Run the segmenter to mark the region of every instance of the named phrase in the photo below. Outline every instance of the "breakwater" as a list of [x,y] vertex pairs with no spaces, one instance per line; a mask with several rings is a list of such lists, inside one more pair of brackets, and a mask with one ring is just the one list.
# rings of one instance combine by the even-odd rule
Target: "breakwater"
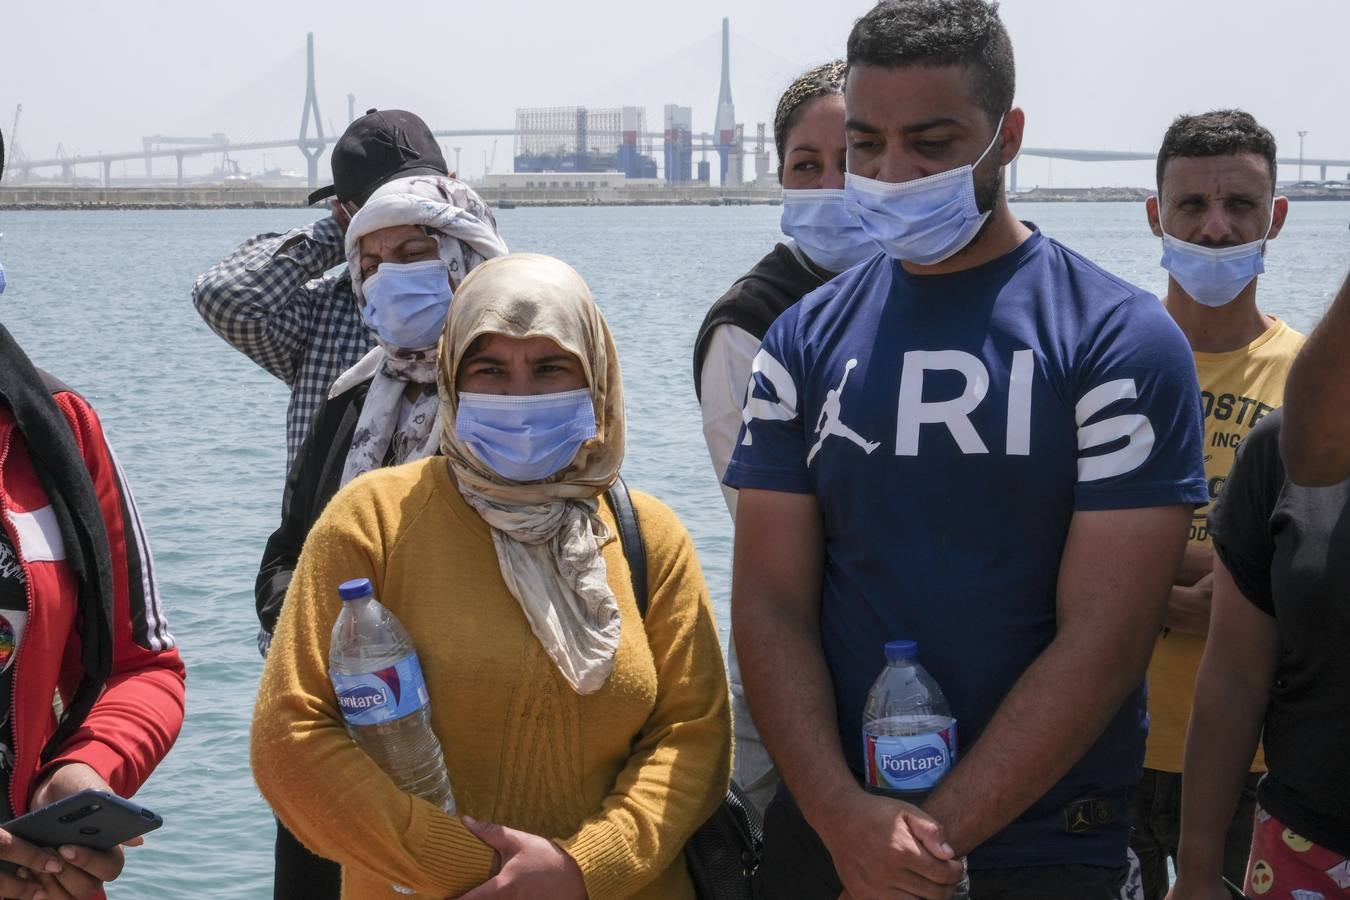
[[[38,185],[8,185],[0,188],[0,209],[38,210],[43,209],[218,209],[305,208],[310,188],[221,185],[177,187],[83,187]],[[764,205],[781,203],[781,192],[776,188],[744,188],[738,189],[684,188],[593,191],[581,190],[529,190],[483,187],[474,189],[491,205],[500,207],[557,206],[721,206]]]

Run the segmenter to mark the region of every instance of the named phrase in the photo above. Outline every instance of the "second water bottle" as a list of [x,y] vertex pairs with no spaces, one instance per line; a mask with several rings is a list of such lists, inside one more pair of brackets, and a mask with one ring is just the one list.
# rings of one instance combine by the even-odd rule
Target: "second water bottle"
[[[955,764],[957,753],[956,721],[937,682],[918,662],[918,647],[915,641],[900,640],[885,643],[886,665],[870,689],[863,713],[865,787],[870,792],[886,795],[918,806]],[[964,877],[952,900],[969,898],[969,880]]]

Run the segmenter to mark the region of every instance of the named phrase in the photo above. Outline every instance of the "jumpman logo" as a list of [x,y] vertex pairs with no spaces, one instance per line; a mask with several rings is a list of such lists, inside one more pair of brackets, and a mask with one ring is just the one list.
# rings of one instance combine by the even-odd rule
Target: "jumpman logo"
[[880,442],[868,441],[843,423],[841,419],[841,395],[850,373],[857,365],[857,359],[848,359],[844,374],[838,387],[827,391],[815,430],[819,438],[808,454],[806,461],[808,468],[826,439],[831,436],[843,437],[859,446],[869,455],[880,446]]

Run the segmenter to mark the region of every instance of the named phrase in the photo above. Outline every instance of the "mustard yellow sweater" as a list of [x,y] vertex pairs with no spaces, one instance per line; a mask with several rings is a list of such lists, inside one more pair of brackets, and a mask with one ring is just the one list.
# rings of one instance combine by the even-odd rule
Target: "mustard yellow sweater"
[[252,767],[258,785],[282,822],[310,849],[343,865],[343,898],[394,897],[393,882],[433,897],[458,895],[487,879],[494,853],[453,818],[420,799],[402,793],[346,734],[328,676],[329,637],[340,608],[337,584],[364,576],[413,637],[430,694],[433,726],[441,741],[459,812],[551,838],[577,861],[591,897],[693,898],[681,847],[723,797],[729,776],[731,736],[727,684],[708,595],[691,539],[672,511],[650,496],[633,495],[647,551],[650,600],[645,626],[635,606],[627,564],[617,540],[605,547],[604,558],[621,613],[621,637],[613,672],[601,690],[584,697],[573,691],[546,655],[501,577],[488,526],[461,497],[440,457],[359,477],[332,500],[310,534],[300,557],[263,673],[252,732]]

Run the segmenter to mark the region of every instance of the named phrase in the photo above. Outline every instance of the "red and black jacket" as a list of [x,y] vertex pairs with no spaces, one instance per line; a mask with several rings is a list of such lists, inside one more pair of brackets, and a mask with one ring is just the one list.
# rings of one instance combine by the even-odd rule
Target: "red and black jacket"
[[13,669],[11,713],[15,763],[9,787],[10,803],[16,815],[28,810],[32,793],[47,772],[70,761],[88,764],[120,795],[131,796],[173,745],[183,719],[185,670],[167,626],[155,582],[153,562],[133,499],[92,408],[76,393],[35,370],[5,330],[0,327],[0,520],[23,566],[28,595],[28,617]]

